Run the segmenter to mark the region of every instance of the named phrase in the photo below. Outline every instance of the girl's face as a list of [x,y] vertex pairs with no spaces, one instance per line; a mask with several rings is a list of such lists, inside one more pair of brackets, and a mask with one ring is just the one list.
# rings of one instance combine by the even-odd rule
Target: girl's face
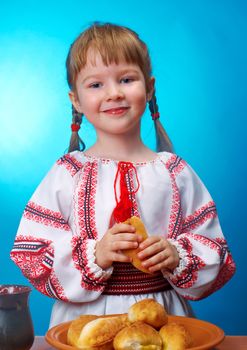
[[131,131],[139,130],[140,119],[145,109],[147,101],[152,96],[153,78],[150,79],[150,92],[147,94],[146,86],[143,74],[139,66],[134,64],[129,64],[125,62],[121,62],[117,64],[113,63],[107,66],[104,64],[100,55],[89,49],[87,57],[87,65],[79,72],[76,82],[76,92],[70,92],[70,98],[77,111],[84,114],[88,120],[92,123],[95,128],[98,135],[107,134],[124,134]]

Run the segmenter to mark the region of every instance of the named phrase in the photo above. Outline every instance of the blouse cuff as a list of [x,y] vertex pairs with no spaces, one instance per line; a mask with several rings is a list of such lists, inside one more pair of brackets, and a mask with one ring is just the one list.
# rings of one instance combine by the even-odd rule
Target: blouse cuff
[[163,271],[163,274],[168,277],[176,278],[176,277],[181,275],[187,268],[189,261],[188,257],[188,253],[182,246],[179,242],[173,239],[167,239],[169,242],[171,244],[176,248],[179,256],[179,263],[177,267],[172,271],[170,271],[168,272],[167,270]]
[[87,243],[87,249],[86,247],[87,252],[86,253],[88,262],[87,262],[90,273],[91,275],[92,273],[95,279],[106,280],[111,276],[113,269],[113,267],[110,267],[105,270],[104,270],[99,266],[95,263],[96,258],[95,255],[95,249],[97,241],[95,240],[89,239]]

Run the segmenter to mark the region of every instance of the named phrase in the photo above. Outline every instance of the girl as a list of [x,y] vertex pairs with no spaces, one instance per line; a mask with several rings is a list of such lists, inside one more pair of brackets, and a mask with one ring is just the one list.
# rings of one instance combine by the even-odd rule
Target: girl
[[[59,159],[39,186],[26,207],[19,228],[11,256],[23,273],[39,291],[57,300],[53,308],[50,326],[75,318],[80,314],[102,314],[125,313],[131,304],[146,297],[153,298],[164,305],[169,314],[191,316],[192,311],[187,300],[196,300],[206,297],[224,285],[233,275],[235,266],[220,227],[214,202],[198,177],[186,162],[171,152],[171,144],[160,122],[154,94],[154,79],[151,74],[151,65],[147,48],[136,33],[127,28],[109,24],[94,24],[79,36],[71,46],[67,59],[67,75],[70,88],[69,96],[73,105],[72,139],[70,145],[71,152]],[[159,152],[155,153],[144,145],[140,136],[140,122],[148,101],[155,124]],[[95,144],[84,152],[79,150],[79,146],[86,147],[77,135],[83,114],[96,129],[97,137]],[[143,242],[132,226],[122,223],[133,215],[141,217],[150,236]],[[144,273],[134,268],[124,250],[140,247],[139,258],[150,273]]]

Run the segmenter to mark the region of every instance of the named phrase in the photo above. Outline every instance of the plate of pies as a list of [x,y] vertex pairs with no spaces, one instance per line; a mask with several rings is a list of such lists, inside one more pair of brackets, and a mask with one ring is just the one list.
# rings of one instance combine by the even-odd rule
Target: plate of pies
[[145,299],[132,305],[129,309],[127,314],[98,316],[94,315],[81,315],[73,321],[62,323],[49,329],[45,337],[46,340],[50,345],[59,350],[74,350],[78,349],[89,350],[158,350],[172,349],[181,350],[187,349],[194,350],[204,350],[211,349],[222,342],[224,338],[224,331],[220,328],[212,323],[194,318],[168,315],[162,305],[158,303],[153,299]]

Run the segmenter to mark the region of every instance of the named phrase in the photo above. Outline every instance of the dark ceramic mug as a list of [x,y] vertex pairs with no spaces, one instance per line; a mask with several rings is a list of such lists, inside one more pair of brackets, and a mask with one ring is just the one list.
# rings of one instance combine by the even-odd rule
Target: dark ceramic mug
[[26,350],[30,349],[33,343],[34,339],[34,333],[32,321],[29,309],[28,298],[31,291],[31,287],[20,285],[0,285],[0,350]]

